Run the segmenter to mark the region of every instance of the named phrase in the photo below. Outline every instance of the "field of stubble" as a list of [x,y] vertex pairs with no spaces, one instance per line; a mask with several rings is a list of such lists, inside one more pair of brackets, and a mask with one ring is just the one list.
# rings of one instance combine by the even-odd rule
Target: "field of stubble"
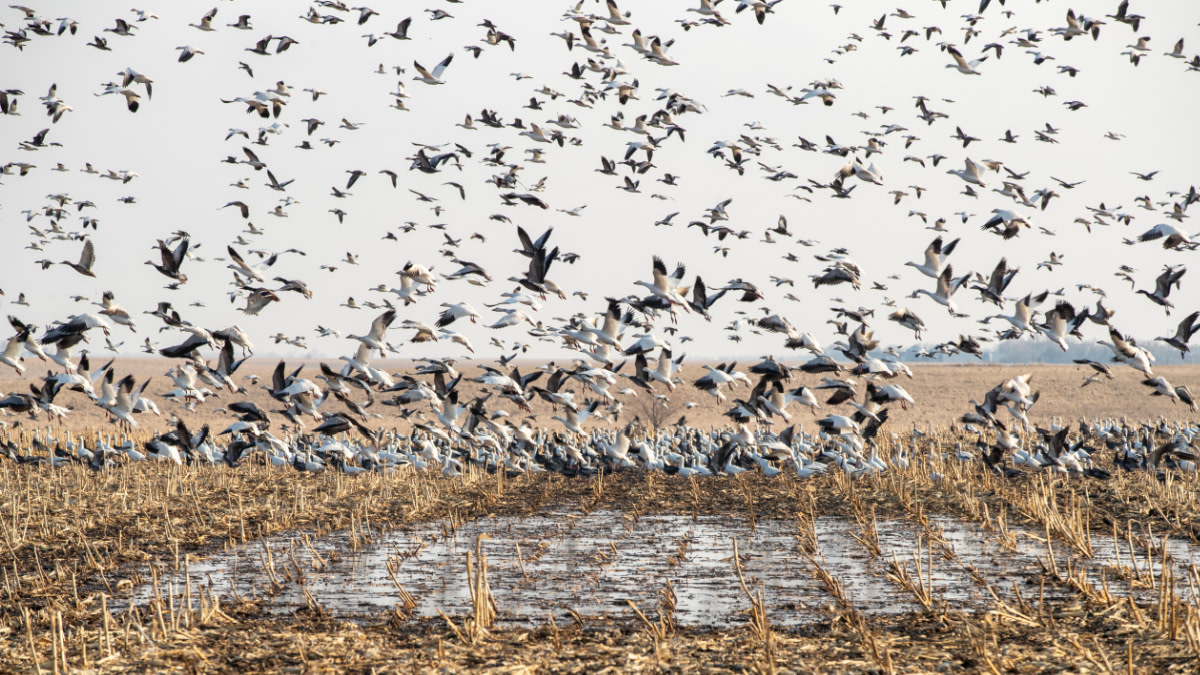
[[[1200,661],[1200,486],[1194,473],[1118,472],[1108,481],[1030,472],[1009,480],[953,458],[959,434],[943,431],[906,444],[912,465],[854,479],[840,471],[802,480],[793,473],[691,479],[635,470],[585,480],[553,474],[508,478],[472,468],[454,479],[410,469],[352,477],[331,471],[314,475],[247,462],[237,469],[138,462],[95,473],[78,464],[58,469],[0,461],[0,671],[25,673],[112,672],[878,673],[1195,672]],[[1078,387],[1089,372],[1081,367],[922,366],[902,382],[919,404],[910,412],[894,408],[893,431],[947,424],[1001,380],[1029,371],[1041,396],[1030,417],[1191,418],[1182,407],[1148,395],[1136,372],[1120,368],[1114,381]],[[692,427],[721,424],[724,406],[685,385],[669,396]],[[220,427],[230,418],[211,412],[226,397],[189,412],[172,403],[142,428],[165,428],[169,414]],[[162,360],[121,360],[116,372],[155,377],[152,395],[170,389]],[[73,428],[112,428],[81,394],[67,394]],[[1194,366],[1157,369],[1175,384],[1190,384]],[[404,427],[392,408],[376,405],[385,415],[370,425]],[[268,376],[274,362],[247,363],[246,370]],[[897,447],[884,436],[879,454],[891,462]],[[552,425],[550,410],[536,403],[537,423]],[[813,412],[796,410],[793,419],[812,428]],[[627,401],[623,421],[635,413],[640,395]],[[249,397],[269,407],[267,394],[254,388]],[[689,382],[703,370],[693,363],[682,375]],[[813,384],[820,378],[796,374],[796,383]],[[25,384],[3,379],[6,392]]]

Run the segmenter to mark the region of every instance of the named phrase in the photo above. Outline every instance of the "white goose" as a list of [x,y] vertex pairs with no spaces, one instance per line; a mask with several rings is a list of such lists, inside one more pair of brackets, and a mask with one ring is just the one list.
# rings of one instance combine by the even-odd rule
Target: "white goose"
[[960,170],[948,169],[946,173],[954,175],[960,178],[965,182],[983,187],[987,187],[981,178],[986,168],[981,165],[966,157],[964,169]]
[[940,235],[928,245],[924,254],[924,263],[908,262],[904,265],[913,267],[926,276],[933,278],[938,278],[942,271],[942,266],[947,258],[953,251],[960,239],[954,240],[945,246]]
[[686,268],[682,263],[678,265],[674,274],[668,277],[665,264],[661,258],[656,255],[653,258],[653,281],[649,282],[639,280],[634,283],[648,289],[653,295],[666,301],[673,306],[677,305],[681,306],[690,313],[686,299],[672,286],[672,278],[677,282],[682,278]]
[[925,289],[919,289],[915,291],[912,297],[917,297],[921,294],[927,295],[939,304],[945,306],[951,314],[957,313],[957,306],[952,302],[951,297],[955,291],[962,287],[967,279],[966,275],[956,281],[953,278],[953,270],[951,265],[946,265],[940,276],[938,277],[936,291],[931,292]]
[[442,74],[453,59],[453,52],[435,66],[432,71],[428,71],[417,62],[413,61],[415,69],[419,72],[419,76],[412,79],[432,85],[436,85],[445,84],[441,78]]

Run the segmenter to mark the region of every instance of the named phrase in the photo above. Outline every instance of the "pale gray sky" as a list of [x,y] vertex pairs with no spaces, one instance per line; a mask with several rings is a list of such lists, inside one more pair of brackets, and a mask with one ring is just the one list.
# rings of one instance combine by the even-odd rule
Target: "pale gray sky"
[[[461,245],[456,255],[485,266],[496,280],[484,288],[449,281],[398,316],[433,324],[443,302],[469,301],[490,322],[499,317],[483,306],[514,286],[504,278],[524,272],[514,227],[488,218],[501,212],[535,236],[553,225],[552,244],[582,256],[574,265],[555,263],[549,278],[589,300],[549,298],[537,316],[550,325],[577,311],[603,312],[604,298],[640,292],[654,253],[717,286],[739,276],[761,287],[766,303],[718,302],[712,323],[681,313],[675,339],[692,357],[783,353],[783,337],[722,330],[744,310],[756,319],[765,305],[828,345],[834,340],[830,304],[879,308],[873,325],[884,344],[911,345],[911,333],[885,320],[887,299],[914,310],[929,325],[928,343],[986,329],[975,321],[996,312],[966,288],[954,300],[971,318],[953,320],[931,299],[905,297],[934,283],[908,266],[934,237],[909,210],[947,219],[947,238],[963,237],[949,261],[957,272],[989,272],[1002,255],[1020,269],[1008,296],[1062,288],[1079,309],[1097,299],[1075,283],[1105,288],[1117,327],[1145,339],[1173,333],[1177,320],[1199,305],[1200,280],[1185,275],[1171,317],[1112,275],[1120,264],[1133,266],[1138,287],[1150,289],[1163,265],[1189,263],[1194,254],[1121,244],[1159,222],[1198,178],[1193,155],[1200,142],[1194,113],[1200,100],[1200,73],[1166,54],[1182,36],[1188,60],[1200,46],[1200,4],[1132,2],[1130,11],[1148,14],[1137,32],[1107,17],[1098,40],[1083,36],[1067,42],[1050,31],[1066,25],[1067,4],[1019,2],[990,6],[968,43],[963,29],[977,2],[913,3],[905,7],[915,18],[899,18],[895,2],[850,2],[836,15],[828,4],[783,0],[760,26],[731,0],[718,6],[731,25],[682,28],[678,20],[697,20],[693,2],[624,3],[630,25],[592,34],[608,43],[623,82],[638,82],[637,99],[621,105],[612,94],[588,110],[566,101],[605,84],[597,72],[576,81],[562,73],[594,56],[550,33],[580,29],[562,16],[572,3],[444,3],[384,5],[361,27],[356,12],[316,9],[346,20],[333,26],[306,23],[307,3],[220,2],[212,33],[191,28],[212,5],[156,2],[131,38],[103,31],[118,17],[134,20],[126,2],[43,2],[34,7],[40,17],[78,20],[78,35],[32,36],[22,51],[0,46],[0,88],[23,90],[17,116],[0,116],[0,161],[36,164],[28,176],[0,175],[0,220],[9,239],[0,267],[3,311],[42,325],[85,308],[70,295],[97,300],[106,289],[139,318],[140,333],[113,332],[133,354],[144,336],[164,345],[178,341],[141,312],[169,299],[189,321],[215,329],[236,323],[249,332],[262,354],[333,356],[352,353],[355,342],[315,335],[316,325],[362,334],[377,311],[339,308],[347,299],[382,301],[376,284],[399,285],[396,273],[408,259],[449,274],[440,222]],[[245,201],[262,236],[243,235],[259,250],[303,249],[308,256],[283,256],[270,274],[307,281],[313,300],[288,292],[257,316],[244,316],[229,302],[225,249],[246,227],[230,200]],[[677,117],[687,136],[663,141],[636,195],[617,189],[624,179],[596,173],[602,156],[620,160],[635,134],[601,126],[619,111],[627,123],[660,109],[659,87],[693,97],[706,110]],[[44,208],[51,193],[95,202],[96,280],[58,264],[42,272],[35,260],[77,260],[80,242],[54,240],[32,251],[23,210]],[[882,173],[883,186],[858,182],[850,200],[797,189],[811,178],[826,184],[847,159],[793,147],[800,135],[824,148],[826,134],[842,145],[863,145],[886,124],[903,125],[870,160]],[[1049,187],[1061,195],[1036,212],[993,192],[1008,176],[989,172],[977,199],[960,194],[966,183],[946,173],[968,158],[996,160],[1022,174],[1026,194]],[[512,128],[467,130],[454,125],[484,108],[540,125],[561,113],[577,117],[581,128],[563,130],[580,145],[537,144]],[[488,179],[507,169],[480,163],[492,142],[509,146],[504,162],[521,164],[522,193],[546,176],[543,198],[552,208],[504,207]],[[185,262],[189,283],[176,292],[148,265],[155,239],[186,229],[202,262]],[[844,246],[864,269],[864,290],[814,288],[810,279],[823,265],[811,257]],[[474,156],[433,176],[408,170],[415,144],[463,144]],[[278,120],[263,120],[222,101],[267,90],[281,79],[293,92]],[[154,80],[154,94],[132,115],[119,96],[96,96],[128,66]],[[265,188],[266,172],[220,162],[250,146],[281,181],[292,179],[287,219],[267,215],[285,194]],[[779,142],[746,160],[743,176],[706,152],[717,141],[735,142],[742,135]],[[1016,210],[1055,235],[1032,229],[1007,242],[978,229],[996,207]],[[832,77],[842,84],[832,106],[792,104],[766,90],[769,83],[791,92]],[[469,336],[482,356],[499,355],[488,340],[535,342],[522,327],[494,330],[460,321],[451,327]],[[751,236],[719,242],[686,224],[729,197],[727,226]],[[666,52],[677,66],[651,64],[626,45],[634,28],[675,42]],[[937,42],[953,42],[971,60],[990,42],[1004,45],[1002,59],[990,51],[975,77],[957,73]],[[406,357],[463,354],[449,343],[413,345],[398,329],[389,336]],[[1135,220],[1086,230],[1076,220],[1102,204]],[[245,50],[267,34],[299,41],[285,53],[263,57]],[[440,87],[413,81],[415,60],[429,68],[453,52]],[[52,125],[39,101],[52,83],[72,111]],[[255,135],[272,121],[288,125],[264,147],[225,135],[234,127]],[[784,237],[762,240],[782,213],[797,238],[817,240],[810,249]],[[125,185],[80,172],[85,164],[139,174]],[[485,44],[485,17],[516,39],[516,49]],[[408,42],[385,36],[372,48],[363,34],[380,35],[411,15]],[[1015,40],[1039,30],[1037,49],[1054,58],[1039,65]],[[930,125],[917,118],[916,95],[949,116]],[[1121,51],[1146,35],[1151,48],[1136,68]],[[367,171],[345,200],[331,196],[332,185],[344,190],[350,169]],[[306,337],[309,351],[270,342],[276,332]],[[47,147],[28,153],[17,146],[48,126]],[[7,31],[23,25],[23,13],[6,7],[0,14]],[[390,108],[398,80],[406,87],[408,112]],[[1053,251],[1065,257],[1054,272],[1034,269]],[[1053,145],[1033,138],[1048,123],[1060,130]],[[175,60],[183,44],[205,51],[185,64]],[[759,162],[798,176],[771,182]],[[566,357],[562,348],[543,343],[530,355]],[[956,126],[980,140],[965,148],[952,137]],[[94,34],[107,38],[111,53],[84,46]],[[253,31],[230,29],[239,14],[250,14]],[[1116,2],[1085,4],[1094,15],[1115,11]],[[439,199],[440,216],[408,189]],[[545,149],[545,164],[526,162],[532,147]],[[399,190],[377,171],[386,168],[400,173]],[[582,12],[607,15],[603,4],[584,2]],[[326,122],[309,138],[301,119]],[[656,182],[666,171],[680,177],[676,187]],[[72,205],[62,228],[80,230]],[[885,13],[887,39],[870,25]],[[545,86],[565,94],[556,100],[535,92]],[[463,202],[446,180],[463,184],[468,198]],[[652,223],[677,210],[672,228]],[[1007,128],[1019,137],[1016,145],[999,141]],[[796,285],[776,287],[770,276],[794,279]],[[543,102],[541,111],[522,108],[532,96]],[[359,256],[357,267],[339,261],[349,251]],[[426,7],[454,16],[433,22]],[[1080,69],[1074,79],[1057,71],[1059,65]],[[45,230],[50,220],[38,216],[27,224]],[[1064,190],[1051,177],[1084,184]],[[357,131],[338,127],[342,118],[361,125]],[[1071,112],[1063,104],[1075,99],[1087,106]],[[410,233],[396,232],[408,220],[419,225]],[[328,92],[315,102],[302,88]],[[586,205],[578,218],[559,212]],[[896,206],[890,190],[909,192]],[[1159,171],[1150,182],[1131,173]],[[22,291],[32,306],[13,306]],[[462,48],[483,46],[478,60]],[[349,213],[339,226],[331,208]],[[1145,194],[1153,211],[1133,201]],[[1093,325],[1087,339],[1106,337]],[[724,94],[740,88],[755,98]],[[947,156],[935,169],[927,157]],[[903,135],[920,137],[907,150]]]

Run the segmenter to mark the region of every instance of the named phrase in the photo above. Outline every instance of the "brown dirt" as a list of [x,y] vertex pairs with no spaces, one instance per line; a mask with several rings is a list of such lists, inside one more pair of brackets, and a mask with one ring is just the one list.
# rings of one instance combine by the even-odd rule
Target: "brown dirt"
[[[1197,419],[1186,408],[1161,397],[1151,396],[1140,372],[1114,364],[1115,380],[1079,386],[1092,371],[1085,366],[1033,365],[918,365],[911,366],[915,377],[894,379],[910,393],[918,404],[907,411],[892,405],[889,428],[895,431],[917,426],[948,425],[970,409],[969,399],[981,400],[988,390],[1004,380],[1023,373],[1033,373],[1032,387],[1042,395],[1028,417],[1043,426],[1056,416],[1067,422],[1083,418],[1174,419]],[[140,384],[143,378],[154,377],[147,391],[159,401],[164,417],[140,416],[142,430],[170,429],[169,416],[176,413],[194,429],[207,423],[217,431],[228,425],[234,417],[212,411],[236,400],[251,399],[268,411],[280,407],[262,388],[243,379],[251,373],[268,380],[277,360],[251,359],[238,372],[249,391],[245,396],[224,393],[199,405],[194,413],[179,404],[157,398],[174,387],[165,373],[173,365],[165,359],[120,358],[115,365],[117,375],[134,374]],[[681,375],[684,384],[671,393],[659,384],[655,392],[668,395],[671,423],[684,416],[689,426],[707,428],[729,423],[722,415],[736,398],[749,396],[749,388],[744,385],[726,392],[726,404],[690,385],[706,372],[700,363],[686,363]],[[74,430],[113,429],[107,413],[93,405],[82,393],[63,392],[60,402],[74,407],[66,426]],[[1176,385],[1200,383],[1200,365],[1162,365],[1154,370]],[[399,409],[377,403],[369,412],[382,415],[367,425],[407,430],[409,424],[398,416]],[[651,405],[649,394],[640,390],[637,396],[617,396],[625,404],[621,424]],[[464,373],[462,402],[483,392],[483,386],[465,380],[482,372],[475,365],[461,363],[456,366]],[[548,404],[540,401],[533,403],[534,424],[558,428]],[[793,420],[813,429],[813,421],[835,409],[812,411],[792,405]],[[15,379],[12,369],[0,373],[0,391],[27,391],[27,379]],[[795,372],[791,386],[815,386],[822,377]],[[412,373],[412,363],[395,361],[380,364],[390,372]],[[522,414],[514,406],[493,396],[488,409],[507,410],[515,416]],[[307,364],[301,376],[312,378],[318,373],[317,362],[288,361],[290,367]],[[427,404],[414,406],[414,420],[433,419]],[[590,395],[585,387],[576,386],[578,399]],[[542,364],[520,363],[522,373]],[[330,401],[330,410],[341,410],[340,404]],[[629,385],[623,378],[612,391]],[[738,365],[744,371],[754,362],[746,361]],[[36,365],[30,365],[27,376],[36,372]],[[592,421],[587,424],[605,426],[605,422]],[[698,404],[692,409],[684,407],[687,402]],[[858,377],[860,392],[866,385]],[[777,421],[776,430],[785,425]]]

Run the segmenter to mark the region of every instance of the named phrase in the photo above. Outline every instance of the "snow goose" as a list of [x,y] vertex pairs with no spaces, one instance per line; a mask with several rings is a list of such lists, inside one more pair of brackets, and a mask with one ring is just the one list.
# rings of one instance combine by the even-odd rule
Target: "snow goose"
[[985,56],[978,59],[967,62],[959,50],[952,45],[948,45],[945,50],[954,58],[954,63],[945,65],[945,68],[954,68],[959,72],[968,75],[980,75],[981,73],[975,68],[988,58]]
[[136,332],[136,325],[128,311],[116,302],[114,294],[110,291],[105,291],[102,297],[101,310],[100,314],[107,316],[116,324],[129,326],[130,330]]
[[418,72],[419,76],[412,79],[432,85],[444,84],[444,80],[440,79],[443,73],[453,59],[453,53],[451,53],[435,66],[432,71],[428,71],[417,62],[413,62],[415,68]]
[[218,10],[217,8],[213,8],[204,15],[201,18],[198,24],[193,24],[189,23],[188,26],[196,28],[202,31],[209,32],[217,30],[211,26],[211,24],[216,15]]
[[135,402],[140,398],[150,380],[145,382],[135,395],[134,392],[134,379],[132,375],[127,375],[116,385],[113,398],[109,400],[100,400],[97,404],[112,415],[119,422],[126,427],[135,427],[139,424],[133,416]]
[[[986,285],[973,285],[972,289],[980,292],[984,300],[991,302],[1002,307],[1004,302],[1003,294],[1019,270],[1015,268],[1008,268],[1006,258],[1001,258],[988,279]],[[982,277],[977,274],[977,280],[982,282]]]
[[[1068,346],[1064,338],[1069,334],[1074,334],[1078,336],[1076,311],[1070,303],[1063,301],[1045,313],[1045,323],[1038,327],[1041,333],[1057,344],[1064,351],[1068,351]],[[1083,316],[1078,318],[1083,321]]]
[[437,284],[437,280],[430,270],[422,265],[413,263],[411,261],[406,263],[402,270],[396,273],[404,277],[406,277],[417,283],[425,285],[427,291],[432,291],[436,289]]
[[1159,337],[1155,340],[1161,341],[1180,351],[1181,358],[1183,358],[1190,349],[1188,342],[1193,334],[1200,329],[1200,324],[1197,324],[1197,320],[1200,315],[1200,311],[1189,314],[1178,325],[1175,334],[1169,337]]
[[25,327],[24,330],[20,331],[8,340],[6,344],[3,352],[0,356],[0,363],[11,366],[16,370],[18,376],[23,375],[25,369],[22,362],[21,354],[26,342],[29,338],[31,333],[31,327]]
[[1163,307],[1168,315],[1174,306],[1167,298],[1173,288],[1179,288],[1181,277],[1188,271],[1182,266],[1176,267],[1166,266],[1164,271],[1156,278],[1156,286],[1153,292],[1142,289],[1137,290],[1136,293],[1144,295],[1155,303]]
[[1019,234],[1021,224],[1027,228],[1031,227],[1029,219],[1019,215],[1010,210],[996,208],[992,210],[993,216],[981,228],[992,231],[1002,236],[1005,240],[1013,238]]
[[[230,246],[227,246],[227,253],[229,254],[231,262],[227,267],[245,276],[254,281],[261,282],[265,281],[262,273],[268,267],[274,265],[278,257],[278,254],[273,254],[262,261],[251,265],[247,263],[237,251]],[[186,253],[186,246],[183,251]]]
[[1164,249],[1173,249],[1177,250],[1181,248],[1195,249],[1197,244],[1190,239],[1188,233],[1178,226],[1167,223],[1161,223],[1146,231],[1138,237],[1138,241],[1144,242],[1163,239],[1162,245]]
[[664,300],[673,306],[678,305],[683,307],[690,312],[688,303],[674,287],[683,276],[686,271],[686,266],[682,263],[678,264],[674,273],[668,277],[665,262],[656,254],[653,258],[653,265],[652,270],[653,280],[649,282],[638,280],[635,284],[645,287],[655,296]]
[[946,307],[950,313],[957,313],[957,308],[950,298],[967,280],[966,276],[957,280],[953,280],[953,267],[947,264],[938,279],[936,291],[931,292],[925,289],[919,289],[910,297],[918,297],[923,294],[928,296],[938,303]]
[[385,352],[385,346],[386,332],[396,317],[396,310],[390,309],[375,318],[371,324],[370,329],[366,335],[360,336],[351,334],[346,336],[347,339],[354,339],[358,340],[373,350],[378,350],[382,356]]
[[685,356],[686,355],[682,355],[677,358],[672,359],[672,353],[668,347],[664,346],[660,351],[656,368],[652,370],[646,368],[644,373],[648,381],[657,381],[666,385],[671,392],[675,390],[674,376],[678,371]]
[[447,308],[440,316],[435,325],[439,328],[443,328],[449,325],[458,319],[468,317],[472,323],[477,323],[477,320],[481,318],[480,314],[466,302],[452,304],[450,303],[442,303],[441,306]]
[[1032,306],[1038,304],[1045,299],[1045,293],[1036,297],[1028,295],[1018,301],[1015,305],[1013,315],[994,315],[988,318],[999,318],[1005,320],[1021,333],[1030,332],[1036,332],[1032,320]]
[[924,254],[924,263],[907,262],[905,266],[912,266],[924,275],[935,279],[941,274],[942,266],[947,258],[953,251],[960,239],[956,239],[943,246],[943,240],[940,235],[928,245]]
[[1127,339],[1114,327],[1110,325],[1109,330],[1111,342],[1097,341],[1113,350],[1115,360],[1130,366],[1144,373],[1148,378],[1154,376],[1150,365],[1153,360],[1153,355],[1147,350],[1139,346],[1131,339]]
[[819,409],[822,407],[810,387],[800,386],[795,389],[786,393],[783,400],[785,405],[789,404],[794,401],[814,409]]
[[1165,378],[1161,376],[1156,377],[1149,378],[1142,381],[1143,384],[1153,389],[1150,396],[1164,396],[1169,398],[1174,402],[1181,400],[1175,389]]
[[[58,264],[67,265],[82,275],[95,278],[92,268],[95,262],[95,257],[94,246],[91,240],[86,239],[78,263],[69,261],[62,261]],[[42,268],[49,264],[47,263]]]
[[981,176],[986,168],[975,162],[968,157],[965,161],[965,167],[961,170],[947,170],[947,173],[957,176],[966,182],[972,184],[982,187],[987,187],[983,181]]

